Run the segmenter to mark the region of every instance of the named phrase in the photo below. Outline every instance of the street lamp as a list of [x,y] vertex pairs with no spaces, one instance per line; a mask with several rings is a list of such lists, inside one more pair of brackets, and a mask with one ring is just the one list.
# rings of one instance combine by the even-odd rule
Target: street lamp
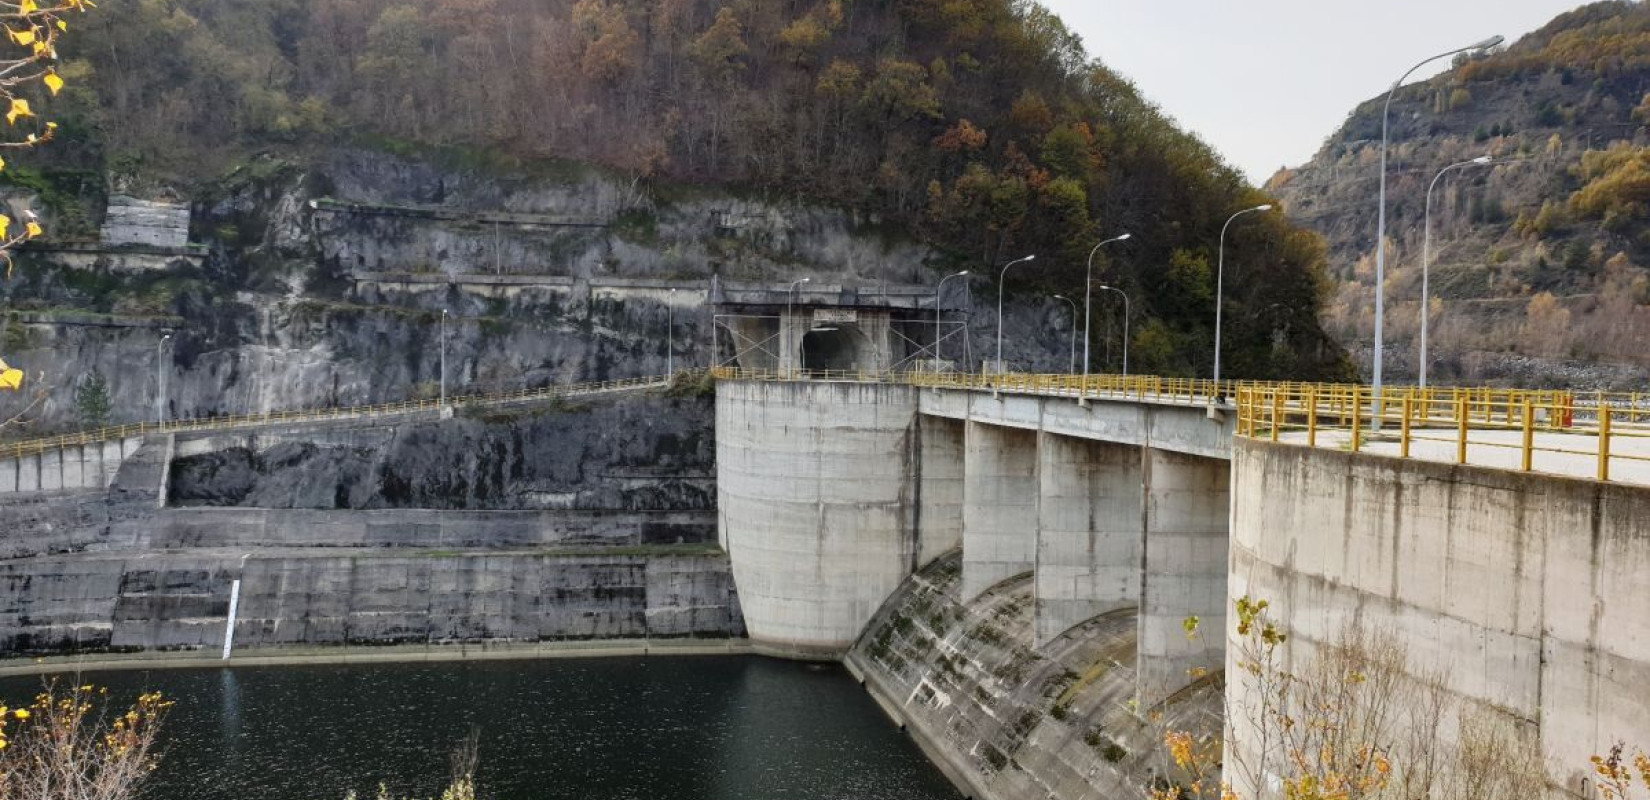
[[1420,337],[1419,386],[1424,390],[1427,386],[1428,358],[1428,338],[1430,291],[1429,282],[1430,260],[1431,214],[1433,192],[1439,181],[1450,171],[1477,165],[1487,165],[1493,160],[1488,156],[1482,156],[1471,160],[1450,165],[1439,172],[1429,186],[1426,199],[1423,247],[1423,276],[1420,318]]
[[945,282],[955,278],[969,276],[969,271],[965,270],[942,278],[936,288],[935,301],[935,315],[936,323],[934,349],[934,371],[937,376],[941,371],[941,358],[940,354],[941,332],[941,291]]
[[1379,202],[1375,296],[1375,315],[1372,381],[1373,396],[1378,404],[1382,395],[1383,383],[1384,264],[1385,260],[1386,194],[1390,107],[1395,92],[1409,76],[1426,64],[1464,52],[1477,52],[1497,46],[1504,41],[1504,37],[1498,35],[1466,47],[1457,49],[1431,57],[1415,65],[1394,83],[1387,93],[1383,112],[1379,186]]
[[1133,234],[1125,233],[1120,236],[1101,242],[1092,250],[1088,260],[1087,276],[1085,282],[1084,323],[1085,347],[1084,359],[1085,367],[1083,375],[1087,377],[1090,371],[1090,311],[1093,259],[1101,247],[1111,243],[1129,240]]
[[443,308],[441,317],[440,342],[440,381],[438,410],[444,410],[446,405],[447,355],[447,331],[446,324],[449,311]]
[[165,334],[157,343],[157,362],[156,367],[157,379],[156,411],[158,424],[164,426],[166,418],[165,402],[166,396],[164,365],[162,353],[167,342],[172,339],[172,334]]
[[667,302],[667,377],[674,377],[673,356],[674,345],[673,340],[673,325],[674,299],[677,292],[677,288],[672,288],[669,293],[670,298]]
[[784,328],[784,335],[782,339],[786,347],[787,358],[794,354],[796,349],[792,344],[794,333],[792,322],[795,292],[799,285],[811,282],[811,278],[805,277],[791,283],[788,292],[787,311],[783,322]]
[[1077,311],[1075,302],[1068,298],[1062,295],[1057,294],[1052,297],[1066,302],[1071,305],[1072,321],[1072,330],[1070,336],[1070,357],[1068,367],[1068,375],[1075,374],[1075,351],[1076,317]]
[[999,285],[998,325],[997,338],[997,359],[996,368],[999,374],[1005,373],[1002,355],[1003,327],[1003,288],[1007,270],[1017,264],[1035,261],[1036,255],[1029,256],[1010,262],[1004,266],[1000,274]]
[[1123,375],[1126,379],[1129,374],[1129,363],[1128,352],[1130,335],[1131,303],[1128,295],[1123,290],[1109,286],[1100,286],[1100,290],[1116,292],[1123,297],[1125,304],[1125,320],[1123,336]]
[[1227,231],[1234,221],[1245,214],[1270,211],[1274,207],[1268,203],[1237,212],[1230,217],[1222,228],[1219,246],[1219,254],[1217,270],[1217,282],[1215,347],[1213,377],[1215,386],[1215,394],[1218,399],[1221,374],[1221,347],[1223,312],[1223,281],[1224,259],[1224,242]]

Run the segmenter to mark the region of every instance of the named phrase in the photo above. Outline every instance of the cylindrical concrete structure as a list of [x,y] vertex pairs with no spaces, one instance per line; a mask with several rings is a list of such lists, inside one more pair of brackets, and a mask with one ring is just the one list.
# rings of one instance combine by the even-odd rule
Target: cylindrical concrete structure
[[873,614],[913,568],[916,557],[916,390],[910,387],[839,382],[762,382],[722,381],[717,391],[717,449],[720,540],[730,555],[750,638],[759,651],[786,657],[836,659],[846,653]]
[[[1351,624],[1390,634],[1405,649],[1411,679],[1437,674],[1450,699],[1536,736],[1549,782],[1580,796],[1591,772],[1589,758],[1622,741],[1641,747],[1650,738],[1650,592],[1650,488],[1275,444],[1238,439],[1234,444],[1230,598],[1265,599],[1289,634],[1283,660],[1298,670]],[[1258,764],[1253,724],[1229,719],[1231,758]],[[1251,707],[1255,697],[1242,670],[1228,662],[1228,707]],[[1245,797],[1260,795],[1229,769]],[[1453,726],[1446,724],[1439,735],[1452,738]]]

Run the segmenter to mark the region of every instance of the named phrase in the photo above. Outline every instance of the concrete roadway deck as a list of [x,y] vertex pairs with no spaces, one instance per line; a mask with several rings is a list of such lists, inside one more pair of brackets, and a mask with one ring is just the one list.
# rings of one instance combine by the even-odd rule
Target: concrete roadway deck
[[[1532,472],[1591,480],[1598,478],[1598,436],[1585,434],[1537,432],[1533,438]],[[1467,460],[1470,465],[1516,472],[1522,468],[1522,434],[1519,430],[1469,430]],[[1635,428],[1614,433],[1611,440],[1610,482],[1650,486],[1650,436]],[[1457,463],[1457,443],[1455,431],[1446,429],[1427,429],[1413,432],[1410,451],[1411,458],[1443,463]],[[1365,434],[1360,452],[1397,458],[1401,450],[1396,431],[1387,430],[1379,434]],[[1319,430],[1318,448],[1350,450],[1350,432],[1342,430]],[[1279,442],[1305,446],[1308,436],[1303,430],[1280,433]]]

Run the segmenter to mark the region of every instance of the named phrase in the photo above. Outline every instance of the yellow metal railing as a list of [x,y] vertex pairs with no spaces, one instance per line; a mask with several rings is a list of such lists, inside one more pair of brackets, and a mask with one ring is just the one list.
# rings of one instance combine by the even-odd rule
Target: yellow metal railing
[[1650,460],[1650,435],[1650,394],[1468,388],[1388,388],[1377,398],[1369,388],[1360,386],[1291,387],[1255,385],[1240,388],[1236,394],[1237,434],[1246,438],[1299,443],[1312,447],[1331,446],[1361,453],[1374,444],[1394,445],[1400,458],[1415,458],[1417,447],[1427,447],[1436,461],[1443,452],[1455,463],[1468,464],[1473,454],[1516,455],[1516,471],[1532,472],[1543,462],[1550,466],[1554,457],[1582,458],[1601,482],[1611,480],[1612,466]]
[[[285,411],[191,419],[169,420],[163,423],[137,423],[0,444],[0,458],[19,458],[69,446],[85,445],[155,434],[233,429],[279,424],[404,415],[439,410],[440,402],[437,398],[374,405]],[[569,396],[600,393],[667,384],[672,377],[660,376],[560,385],[501,393],[454,396],[447,399],[448,406],[488,406]]]

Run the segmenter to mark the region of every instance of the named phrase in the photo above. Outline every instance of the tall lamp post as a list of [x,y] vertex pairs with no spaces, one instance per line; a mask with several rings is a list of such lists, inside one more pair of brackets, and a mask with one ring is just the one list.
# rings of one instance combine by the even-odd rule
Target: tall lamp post
[[447,318],[449,313],[447,309],[442,309],[440,343],[440,381],[438,410],[444,410],[446,406],[447,360]]
[[667,302],[667,377],[674,377],[673,355],[674,348],[673,329],[674,299],[678,289],[672,288],[669,293],[670,298]]
[[1383,111],[1379,187],[1379,202],[1375,296],[1375,314],[1372,380],[1373,395],[1379,404],[1383,389],[1383,347],[1384,279],[1386,214],[1386,188],[1390,109],[1393,97],[1397,90],[1409,76],[1426,64],[1464,52],[1477,52],[1497,46],[1504,41],[1504,37],[1498,35],[1467,47],[1459,48],[1427,59],[1417,64],[1401,76],[1388,91]]
[[1213,378],[1215,386],[1215,394],[1218,399],[1221,376],[1221,367],[1223,308],[1224,241],[1230,225],[1241,216],[1252,213],[1270,211],[1274,207],[1268,203],[1237,212],[1231,216],[1223,226],[1220,239],[1217,272],[1216,324]]
[[1075,374],[1075,352],[1076,318],[1077,311],[1075,302],[1066,296],[1055,294],[1053,297],[1068,303],[1071,307],[1072,321],[1072,328],[1070,336],[1070,356],[1067,375]]
[[1092,294],[1092,273],[1094,257],[1102,247],[1108,244],[1130,240],[1132,234],[1126,233],[1117,237],[1103,241],[1094,248],[1089,256],[1085,283],[1084,324],[1085,347],[1083,376],[1087,377],[1090,372],[1090,306]]
[[1129,373],[1129,361],[1128,354],[1130,334],[1131,306],[1130,298],[1123,290],[1109,286],[1100,286],[1100,290],[1115,292],[1123,297],[1125,304],[1125,320],[1123,336],[1123,376],[1127,377]]
[[166,419],[166,395],[163,353],[166,343],[172,339],[172,334],[165,334],[157,343],[157,362],[156,366],[157,380],[156,408],[157,424],[164,426]]
[[784,328],[782,340],[786,347],[787,359],[791,356],[796,349],[792,344],[794,336],[794,327],[792,323],[795,293],[799,285],[811,282],[811,278],[805,277],[791,283],[789,288],[786,314],[783,324]]
[[965,270],[942,278],[936,287],[935,302],[935,317],[936,321],[934,349],[934,371],[937,376],[941,371],[941,356],[940,352],[941,332],[941,292],[945,283],[951,279],[969,276],[969,271]]
[[1451,171],[1477,165],[1488,165],[1492,159],[1488,156],[1483,156],[1446,167],[1437,174],[1429,187],[1426,198],[1423,249],[1423,275],[1420,320],[1419,386],[1424,390],[1427,386],[1428,364],[1428,339],[1430,292],[1429,279],[1430,263],[1431,214],[1433,192],[1440,180]]
[[1004,266],[1000,274],[999,283],[999,295],[996,368],[999,374],[1005,373],[1002,355],[1003,329],[1003,289],[1008,269],[1018,264],[1030,262],[1035,260],[1035,255],[1028,256],[1011,262]]

